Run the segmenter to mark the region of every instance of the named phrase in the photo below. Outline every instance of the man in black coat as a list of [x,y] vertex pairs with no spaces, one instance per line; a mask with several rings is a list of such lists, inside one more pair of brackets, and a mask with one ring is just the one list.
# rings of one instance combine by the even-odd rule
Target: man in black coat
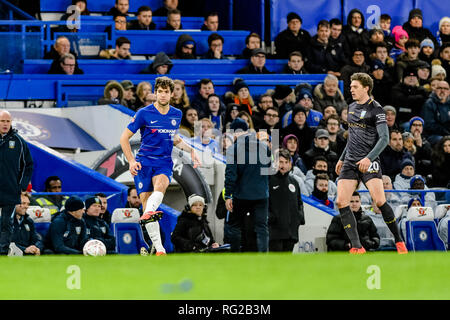
[[278,34],[275,39],[275,45],[278,59],[288,59],[290,53],[294,51],[300,51],[306,58],[306,50],[309,44],[311,37],[308,31],[301,29],[302,21],[301,17],[297,14],[291,11],[287,16],[288,27],[283,31]]
[[[358,232],[361,244],[368,251],[370,250],[375,251],[379,246],[380,242],[380,238],[378,234],[377,229],[371,218],[362,212],[360,195],[356,190],[352,196],[350,203],[350,208],[356,219]],[[334,216],[327,231],[326,238],[326,242],[328,247],[328,251],[348,251],[351,247],[351,243],[344,229],[340,215]]]
[[154,22],[152,22],[152,11],[150,7],[146,6],[142,6],[138,8],[137,19],[138,20],[132,20],[127,27],[128,30],[155,30],[156,26]]
[[295,243],[298,242],[298,227],[305,224],[303,208],[303,204],[300,187],[296,179],[289,174],[292,168],[292,161],[289,152],[285,149],[280,149],[278,156],[278,172],[274,175],[270,176],[269,181],[269,251],[283,251],[292,252]]
[[265,51],[261,48],[256,48],[258,49],[253,49],[252,52],[250,59],[250,63],[249,65],[238,70],[236,73],[241,74],[269,74],[274,73],[270,71],[265,67],[266,59],[266,55]]
[[171,240],[174,245],[175,252],[202,252],[207,250],[210,248],[217,248],[219,245],[215,241],[207,220],[206,213],[207,208],[203,197],[193,194],[188,199],[188,204],[178,218],[177,223],[171,236]]
[[115,237],[111,232],[109,226],[100,216],[102,208],[100,198],[96,197],[91,197],[85,200],[85,208],[86,212],[83,217],[86,224],[86,231],[88,239],[95,239],[99,240],[104,243],[108,253],[116,253],[116,241]]
[[391,94],[390,94],[392,87],[394,83],[392,78],[391,78],[390,74],[385,72],[385,64],[380,61],[381,60],[376,59],[371,62],[370,76],[373,78],[374,87],[372,91],[372,94],[375,100],[379,102],[382,106],[389,105],[391,98]]
[[36,232],[34,222],[30,216],[26,212],[29,206],[30,202],[28,194],[22,192],[21,199],[21,204],[16,205],[15,210],[15,215],[13,219],[13,232],[11,242],[14,242],[17,247],[25,254],[32,255],[40,255],[44,245],[41,236]]
[[413,156],[409,152],[404,149],[403,144],[403,140],[401,132],[395,129],[390,131],[390,139],[389,144],[380,155],[380,159],[381,169],[382,173],[390,177],[392,181],[395,180],[396,175],[401,172],[401,163],[407,158],[414,162]]
[[45,242],[46,246],[45,247],[50,250],[50,252],[58,254],[82,254],[83,248],[88,239],[86,225],[83,219],[84,209],[84,203],[79,197],[73,196],[66,201],[65,208],[51,223]]
[[5,110],[0,110],[0,175],[2,182],[0,185],[0,210],[1,214],[0,227],[0,255],[7,255],[12,235],[12,221],[15,205],[21,203],[20,193],[26,190],[31,179],[33,168],[33,161],[26,141],[12,127],[12,118],[10,113]]
[[403,28],[408,34],[410,39],[415,39],[419,41],[420,44],[423,40],[427,38],[431,39],[436,47],[438,46],[438,42],[431,32],[431,31],[423,27],[423,15],[421,9],[415,8],[410,11],[409,14],[408,21],[403,24]]
[[369,34],[368,30],[364,28],[365,24],[365,19],[363,14],[360,10],[356,9],[352,9],[349,13],[347,17],[347,24],[343,28],[342,34],[346,40],[348,48],[350,51],[346,53],[346,57],[350,57],[352,52],[356,49],[359,48],[363,49],[364,54],[368,53],[369,38]]
[[333,171],[338,160],[337,154],[333,151],[331,149],[329,145],[329,134],[327,130],[323,129],[318,129],[315,134],[314,143],[313,147],[306,151],[303,158],[305,165],[308,170],[312,169],[313,163],[313,159],[318,156],[324,156],[327,160],[329,171],[328,169],[328,174],[331,180],[335,180],[337,174]]

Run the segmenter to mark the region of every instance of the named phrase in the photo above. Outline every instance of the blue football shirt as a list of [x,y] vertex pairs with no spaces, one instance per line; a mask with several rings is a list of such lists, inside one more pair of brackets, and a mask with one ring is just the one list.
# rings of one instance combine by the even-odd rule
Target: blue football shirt
[[140,129],[141,137],[141,144],[135,160],[146,166],[173,166],[171,155],[173,147],[173,138],[179,128],[182,116],[182,111],[171,106],[167,114],[161,114],[153,104],[139,110],[127,128],[135,134]]

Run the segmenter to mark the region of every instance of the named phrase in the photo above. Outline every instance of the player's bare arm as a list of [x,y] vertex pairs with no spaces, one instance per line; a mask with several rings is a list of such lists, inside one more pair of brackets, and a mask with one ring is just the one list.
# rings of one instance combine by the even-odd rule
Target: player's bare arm
[[123,152],[127,160],[128,160],[130,173],[134,176],[138,175],[137,174],[137,171],[141,169],[141,164],[135,160],[135,159],[132,152],[130,143],[129,141],[134,134],[134,133],[127,128],[126,128],[122,134],[120,140],[120,144]]
[[199,158],[193,148],[185,143],[181,138],[179,135],[175,135],[174,138],[174,146],[175,146],[180,149],[190,153],[191,155],[191,157],[194,163],[194,168],[201,166],[201,162]]

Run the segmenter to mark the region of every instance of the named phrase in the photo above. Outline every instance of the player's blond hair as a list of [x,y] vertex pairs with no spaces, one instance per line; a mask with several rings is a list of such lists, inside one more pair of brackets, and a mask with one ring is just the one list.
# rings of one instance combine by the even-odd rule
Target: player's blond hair
[[174,84],[173,80],[168,77],[164,76],[163,77],[159,77],[155,79],[155,84],[154,89],[155,93],[156,93],[159,87],[166,89],[166,88],[170,89],[171,94],[174,90]]

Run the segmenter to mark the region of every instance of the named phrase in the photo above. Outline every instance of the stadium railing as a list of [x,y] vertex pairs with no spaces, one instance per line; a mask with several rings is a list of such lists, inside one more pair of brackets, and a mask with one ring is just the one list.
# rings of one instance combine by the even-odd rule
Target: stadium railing
[[[240,69],[248,65],[249,61],[245,59],[234,59],[236,60],[226,59],[219,60],[211,59],[191,59],[187,60],[183,59],[172,59],[173,66],[170,72],[171,75],[178,74],[211,74],[213,69],[216,74],[234,74]],[[153,60],[124,60],[102,59],[79,59],[78,64],[85,74],[117,74],[119,69],[121,73],[128,74],[139,74],[145,68],[153,62]],[[43,59],[25,59],[23,62],[23,74],[46,74],[50,68],[52,61]],[[265,65],[268,70],[277,73],[281,73],[284,67],[287,63],[287,60],[277,60],[267,59]]]
[[[119,73],[116,75],[78,75],[74,76],[64,75],[18,74],[6,74],[0,75],[0,94],[4,100],[55,100],[58,107],[69,106],[68,101],[77,101],[90,102],[95,105],[98,99],[103,96],[104,88],[107,81],[112,80],[122,81],[123,80],[131,80],[135,85],[142,81],[148,81],[152,82],[159,75],[148,75],[126,74]],[[203,78],[209,78],[214,82],[216,94],[222,95],[233,88],[232,82],[236,78],[240,78],[244,79],[249,87],[251,94],[255,96],[265,93],[269,89],[274,89],[275,85],[282,83],[294,87],[300,83],[308,83],[313,86],[322,83],[327,74],[297,75],[273,74],[261,75],[239,74],[213,74],[207,76],[203,74],[178,74],[170,77],[174,79],[180,79],[185,81],[186,90],[189,96],[193,96],[197,94],[198,90],[198,82]],[[340,87],[343,87],[342,81],[340,81]]]

